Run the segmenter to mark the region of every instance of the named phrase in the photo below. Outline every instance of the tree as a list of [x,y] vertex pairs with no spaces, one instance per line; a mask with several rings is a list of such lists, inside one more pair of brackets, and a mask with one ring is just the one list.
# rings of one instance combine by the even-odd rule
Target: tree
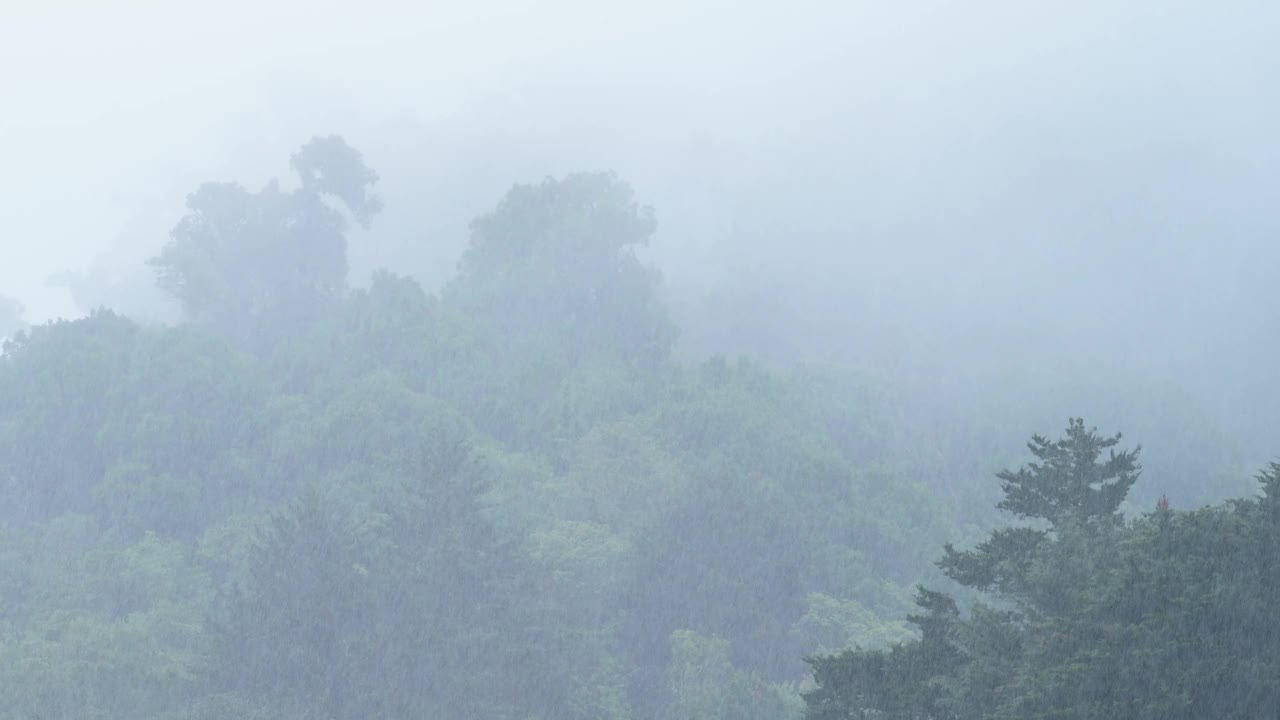
[[285,193],[274,179],[256,194],[235,183],[207,183],[187,197],[188,212],[172,231],[170,241],[150,263],[156,270],[160,286],[179,301],[189,321],[208,326],[252,349],[271,347],[272,339],[320,318],[345,293],[347,269],[345,219],[325,201],[329,197],[341,202],[362,226],[382,207],[370,190],[378,177],[340,137],[314,138],[291,157],[302,186]]
[[26,328],[26,324],[23,320],[25,309],[22,303],[14,299],[0,295],[0,343]]
[[518,707],[535,712],[562,706],[564,687],[551,680],[555,658],[530,657],[547,647],[539,617],[540,599],[531,591],[515,550],[501,541],[484,509],[487,477],[470,446],[466,429],[453,413],[380,373],[350,385],[314,423],[296,429],[311,434],[315,445],[303,449],[304,489],[259,537],[242,585],[224,592],[215,640],[213,692],[251,698],[284,712],[298,711],[325,718],[372,720],[409,717],[506,718]]
[[317,195],[328,195],[342,202],[361,226],[367,228],[373,216],[379,213],[383,206],[380,198],[370,192],[379,179],[374,171],[365,166],[361,153],[347,145],[340,136],[331,135],[326,137],[314,137],[297,152],[291,156],[291,165],[300,178],[303,191]]
[[976,604],[969,618],[961,621],[955,601],[943,593],[921,589],[916,602],[926,613],[910,617],[921,632],[921,639],[883,651],[849,651],[836,656],[810,659],[818,688],[807,695],[808,717],[816,719],[864,716],[893,718],[1062,717],[1063,707],[1079,700],[1070,690],[1097,686],[1098,673],[1080,672],[1090,666],[1077,654],[1064,660],[1065,642],[1102,633],[1098,619],[1086,611],[1093,599],[1091,583],[1114,558],[1123,523],[1117,510],[1140,473],[1137,450],[1114,452],[1121,436],[1101,437],[1079,419],[1070,420],[1064,437],[1054,442],[1035,434],[1027,447],[1036,459],[1017,470],[997,473],[1005,495],[998,508],[1038,524],[998,529],[972,550],[957,551],[948,543],[938,564],[945,574],[966,588],[993,593],[997,605]]
[[758,675],[743,672],[734,667],[729,659],[729,645],[723,639],[686,630],[677,630],[670,635],[671,660],[668,670],[671,702],[663,716],[677,720],[784,720],[800,715],[792,705],[795,695],[789,687],[770,684]]
[[128,363],[141,331],[135,324],[107,310],[73,321],[60,321],[35,328],[8,342],[4,356],[0,356],[0,518],[21,522],[38,521],[69,512],[90,512],[93,504],[91,489],[102,480],[106,465],[99,432],[113,408],[112,392]]
[[[1037,548],[1053,530],[1073,525],[1093,525],[1118,522],[1118,508],[1142,471],[1138,461],[1139,447],[1117,453],[1113,450],[1122,436],[1100,437],[1095,429],[1086,429],[1082,419],[1070,419],[1064,438],[1054,441],[1034,434],[1027,447],[1036,459],[1015,471],[1005,470],[997,474],[1005,496],[996,507],[1025,519],[1047,523],[1049,527],[1016,527],[997,530],[974,550],[961,552],[947,544],[939,565],[947,575],[964,586],[982,590],[993,589],[1009,595],[1019,595],[1026,591],[1029,566]],[[1099,463],[1103,450],[1109,455]]]
[[496,332],[509,347],[552,350],[570,367],[596,354],[645,366],[667,359],[676,333],[657,295],[659,274],[641,261],[635,252],[647,244],[658,226],[653,209],[636,203],[631,187],[611,173],[579,173],[557,180],[549,178],[536,185],[513,186],[494,211],[473,221],[470,241],[446,295]]
[[352,695],[367,692],[368,675],[384,668],[366,663],[375,654],[376,600],[368,576],[373,560],[338,509],[319,495],[311,492],[295,503],[288,513],[277,516],[260,538],[247,585],[227,600],[226,618],[216,638],[215,667],[219,680],[217,688],[271,703],[275,708],[311,708],[329,718],[352,718],[369,698]]
[[196,693],[205,660],[206,637],[202,625],[209,589],[208,577],[188,563],[182,546],[148,535],[131,544],[121,544],[88,518],[69,515],[20,535],[0,534],[4,549],[5,574],[16,569],[26,575],[19,595],[0,583],[5,603],[0,608],[0,684],[6,689],[0,719],[151,717],[153,713]]
[[806,659],[813,668],[816,688],[805,694],[808,720],[841,720],[852,717],[931,718],[943,720],[959,716],[945,706],[943,688],[934,680],[953,672],[963,657],[950,638],[960,615],[955,601],[947,595],[920,588],[915,601],[924,613],[909,617],[921,633],[919,641],[897,645],[886,651],[847,650],[832,656]]
[[[1142,446],[1118,453],[1111,449],[1122,439],[1120,434],[1107,438],[1098,436],[1096,429],[1086,430],[1082,419],[1076,418],[1069,421],[1065,437],[1053,442],[1039,435],[1034,435],[1027,447],[1039,462],[1030,463],[1015,472],[1006,470],[998,474],[1006,498],[997,507],[1024,518],[1042,519],[1056,524],[1068,518],[1080,521],[1113,516],[1140,474],[1137,458]],[[1105,449],[1110,456],[1102,464],[1097,461]]]

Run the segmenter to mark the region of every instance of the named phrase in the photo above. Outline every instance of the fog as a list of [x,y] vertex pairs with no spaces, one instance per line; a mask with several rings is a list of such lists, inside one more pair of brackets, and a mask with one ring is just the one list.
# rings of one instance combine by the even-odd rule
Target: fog
[[[469,223],[510,185],[579,170],[615,169],[659,215],[660,228],[650,251],[682,316],[708,318],[705,331],[684,332],[694,351],[765,352],[782,361],[831,360],[914,365],[945,354],[952,369],[990,362],[1052,362],[1071,355],[1204,388],[1206,401],[1258,397],[1239,385],[1267,381],[1264,354],[1275,326],[1268,280],[1276,268],[1274,196],[1277,177],[1277,52],[1268,45],[1275,12],[1268,3],[1228,3],[1211,10],[1194,3],[801,3],[521,3],[339,5],[301,2],[172,4],[135,1],[112,4],[62,2],[11,7],[0,33],[6,111],[2,119],[5,262],[0,265],[0,292],[24,302],[29,322],[78,314],[98,303],[172,320],[142,263],[163,243],[186,194],[205,179],[234,179],[253,187],[282,172],[287,151],[312,134],[338,132],[366,154],[388,202],[383,223],[351,244],[353,284],[384,265],[436,287],[451,275]],[[82,274],[78,299],[68,290],[67,272]]]
[[[748,717],[733,702],[772,708],[750,718],[816,717],[824,663],[854,662],[896,642],[933,642],[909,600],[918,582],[1015,607],[1033,585],[1051,599],[1087,586],[1126,633],[1141,625],[1150,651],[1200,616],[1151,627],[1111,609],[1132,601],[1105,580],[1170,561],[1164,532],[1179,534],[1184,609],[1235,581],[1231,647],[1269,642],[1273,567],[1219,578],[1215,560],[1239,569],[1272,551],[1266,507],[1280,492],[1280,377],[1272,367],[1279,348],[1280,6],[1265,2],[677,2],[401,2],[0,0],[0,338],[37,328],[0,354],[0,659],[0,680],[25,687],[18,709],[174,720],[231,717]],[[207,181],[238,182],[253,193],[245,209],[292,201],[347,270],[347,285],[290,285],[287,310],[218,286],[223,316],[180,307],[187,256],[149,265],[171,242],[202,243],[187,198]],[[1017,566],[1025,577],[984,582],[971,566],[1019,559],[1003,546],[936,556],[998,527],[996,470],[1024,462],[1021,441],[1082,415],[1102,436],[1071,420],[1063,444],[1027,446],[1042,464],[1002,488],[1054,547]],[[289,163],[310,139],[333,136],[377,173],[382,211],[363,227]],[[1135,717],[1207,717],[1241,697],[1240,717],[1269,715],[1280,696],[1234,687]],[[1066,455],[1079,459],[1081,517],[1026,500]],[[1182,678],[1262,678],[1208,653],[1160,666]],[[613,171],[658,218],[640,259],[661,271],[656,301],[628,242],[647,238],[646,220],[602,172]],[[571,246],[596,215],[557,204],[576,191],[614,213],[596,249]],[[271,257],[239,278],[244,295],[281,281],[290,262]],[[1143,451],[1097,467],[1113,431]],[[254,225],[249,213],[231,217],[268,237],[293,233],[296,218]],[[1133,574],[1139,605],[1172,593]],[[801,658],[856,647],[873,649],[813,664],[813,680]],[[52,327],[103,306],[125,316]],[[924,594],[917,603],[935,621],[949,606]],[[992,717],[980,700],[952,698],[973,717]],[[446,649],[421,662],[418,633]],[[518,254],[528,236],[546,241],[542,256]],[[937,670],[954,693],[965,671]],[[98,675],[76,663],[108,652]],[[983,668],[1002,660],[968,647]],[[1231,497],[1251,500],[1183,513]]]

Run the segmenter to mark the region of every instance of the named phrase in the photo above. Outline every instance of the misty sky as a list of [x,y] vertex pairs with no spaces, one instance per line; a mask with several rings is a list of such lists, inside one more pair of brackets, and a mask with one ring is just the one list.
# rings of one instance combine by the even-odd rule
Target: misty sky
[[[252,188],[287,171],[287,154],[312,134],[342,133],[381,172],[388,210],[372,241],[352,244],[354,273],[385,263],[436,286],[449,276],[469,218],[492,206],[508,184],[576,170],[615,169],[658,209],[661,226],[652,251],[673,288],[710,287],[732,275],[817,318],[833,315],[856,284],[861,302],[884,302],[889,323],[918,328],[917,334],[957,333],[974,345],[1006,343],[1067,302],[1060,338],[1097,334],[1106,313],[1124,314],[1123,332],[1166,342],[1142,362],[1160,366],[1169,356],[1195,370],[1207,342],[1237,343],[1275,313],[1240,314],[1273,268],[1280,103],[1272,36],[1280,16],[1269,3],[1091,2],[1028,3],[866,2],[565,2],[371,3],[271,2],[7,2],[0,25],[0,80],[6,103],[0,118],[0,221],[5,229],[0,292],[26,302],[31,322],[78,312],[65,290],[45,285],[50,274],[100,264],[135,273],[180,214],[182,197],[205,179],[239,180]],[[1230,333],[1216,317],[1235,312]]]

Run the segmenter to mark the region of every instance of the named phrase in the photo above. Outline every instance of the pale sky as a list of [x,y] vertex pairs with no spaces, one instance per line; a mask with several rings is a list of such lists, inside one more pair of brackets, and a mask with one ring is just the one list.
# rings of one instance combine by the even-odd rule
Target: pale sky
[[[652,0],[637,3],[570,1],[394,2],[82,0],[0,0],[0,82],[5,100],[0,119],[0,225],[0,292],[25,301],[33,322],[76,311],[63,291],[45,287],[45,277],[62,270],[83,270],[125,230],[162,240],[186,193],[206,179],[235,179],[252,186],[286,172],[287,153],[311,135],[338,132],[391,166],[400,158],[386,128],[453,128],[547,146],[546,174],[594,161],[700,187],[655,189],[672,204],[718,183],[788,186],[829,177],[834,187],[857,171],[870,198],[850,211],[901,226],[944,215],[984,219],[974,234],[1003,252],[1008,239],[989,230],[992,205],[1035,182],[1062,183],[1065,168],[1091,174],[1065,195],[1054,185],[1044,216],[1081,214],[1071,202],[1090,194],[1171,186],[1159,201],[1177,204],[1190,191],[1220,206],[1266,207],[1277,159],[1277,54],[1272,48],[1276,14],[1267,3],[1131,2],[756,2]],[[721,148],[726,169],[718,180],[672,163],[660,173],[636,160],[668,153],[673,138]],[[502,158],[476,157],[475,164],[502,164]],[[1119,166],[1094,177],[1110,158]],[[587,130],[598,134],[589,154]]]

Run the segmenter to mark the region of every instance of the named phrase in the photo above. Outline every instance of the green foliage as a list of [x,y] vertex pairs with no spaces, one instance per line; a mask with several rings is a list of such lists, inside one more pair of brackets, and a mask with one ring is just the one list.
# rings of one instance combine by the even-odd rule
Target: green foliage
[[335,136],[313,139],[291,158],[301,181],[301,188],[285,193],[274,180],[256,194],[234,183],[207,183],[187,197],[188,214],[173,228],[170,241],[152,261],[161,287],[179,301],[187,318],[256,351],[270,346],[274,339],[311,324],[318,316],[329,311],[345,290],[347,269],[345,219],[325,202],[326,195],[342,201],[362,225],[381,207],[367,189],[378,180],[356,152]]
[[667,716],[678,720],[785,720],[799,717],[799,709],[793,701],[794,691],[791,687],[768,684],[758,676],[740,672],[729,661],[729,643],[717,637],[707,637],[686,629],[672,632],[670,639],[672,660],[669,670],[672,701]]
[[42,527],[6,536],[6,562],[27,572],[20,585],[4,588],[7,610],[0,639],[0,685],[6,688],[6,700],[0,718],[144,716],[163,709],[198,690],[209,641],[202,624],[212,594],[207,577],[189,564],[184,547],[149,534],[131,545],[112,540],[91,519],[67,515]]
[[0,366],[0,474],[6,481],[0,489],[4,497],[0,515],[13,521],[46,519],[60,513],[89,511],[92,506],[91,488],[102,476],[106,463],[97,434],[111,411],[109,390],[127,364],[139,330],[127,320],[104,310],[74,322],[59,322],[32,329],[8,344]]
[[912,618],[922,637],[886,650],[861,650],[811,659],[817,688],[806,695],[807,717],[964,718],[1153,718],[1258,717],[1271,714],[1280,701],[1271,678],[1280,667],[1280,637],[1271,621],[1272,590],[1280,580],[1274,488],[1280,486],[1280,466],[1272,465],[1261,475],[1262,497],[1189,512],[1175,512],[1163,501],[1154,512],[1124,523],[1116,514],[1125,488],[1137,478],[1136,452],[1114,452],[1099,463],[1100,451],[1115,444],[1072,420],[1065,438],[1053,443],[1037,436],[1030,446],[1037,460],[1016,473],[1002,472],[1008,511],[1051,522],[1046,529],[1021,527],[998,530],[972,551],[958,552],[948,546],[940,565],[958,583],[991,592],[962,618],[949,595],[922,591],[919,603],[926,612]]
[[23,320],[25,309],[21,303],[14,299],[0,295],[0,349],[2,349],[4,340],[12,337],[22,330],[26,329],[27,325]]
[[[0,689],[0,719],[38,717],[166,720],[476,718],[504,720],[613,720],[826,717],[1049,717],[1208,717],[1219,707],[1264,716],[1277,663],[1266,598],[1278,572],[1280,466],[1266,471],[1262,497],[1188,514],[1165,510],[1124,523],[1121,502],[1137,475],[1136,457],[1074,421],[1063,441],[1033,440],[1034,464],[1003,475],[1006,509],[1028,520],[929,564],[934,545],[989,530],[988,517],[971,509],[988,495],[967,485],[1004,420],[937,417],[883,380],[839,368],[774,371],[748,359],[679,363],[657,275],[638,255],[657,228],[653,214],[612,174],[583,174],[514,188],[475,224],[457,275],[437,298],[409,278],[378,271],[365,289],[347,291],[345,215],[364,225],[381,209],[360,154],[335,137],[312,140],[291,159],[301,185],[291,191],[212,184],[201,187],[154,266],[189,320],[176,328],[144,327],[106,311],[17,333],[0,358]],[[934,591],[912,589],[950,576],[964,587],[959,601]],[[802,701],[803,657],[812,654],[815,683]]]
[[459,274],[445,294],[507,347],[529,357],[548,356],[554,368],[571,368],[598,355],[648,368],[664,361],[669,355],[676,333],[657,297],[658,274],[636,257],[636,249],[647,244],[657,226],[653,209],[637,205],[630,186],[608,173],[571,175],[561,180],[547,179],[538,185],[515,185],[493,212],[482,216],[472,223],[471,239],[459,265]]
[[1082,419],[1072,419],[1064,438],[1055,442],[1035,435],[1027,447],[1038,460],[1014,472],[1004,471],[996,476],[1003,481],[1004,500],[997,507],[1024,518],[1038,518],[1057,524],[1066,520],[1085,521],[1114,514],[1141,472],[1137,460],[1138,449],[1116,453],[1112,451],[1105,462],[1099,464],[1098,459],[1103,450],[1109,450],[1119,442],[1120,435],[1110,438],[1098,437],[1095,430],[1086,430]]
[[[1121,437],[1102,438],[1093,430],[1087,430],[1081,419],[1071,419],[1064,438],[1054,442],[1036,434],[1027,446],[1036,460],[1015,471],[998,472],[1005,498],[996,506],[1019,517],[1048,523],[1050,530],[1028,527],[1003,528],[995,531],[973,551],[958,552],[948,543],[939,565],[949,577],[967,587],[983,590],[993,589],[1006,597],[1024,599],[1038,589],[1030,581],[1033,562],[1041,545],[1055,532],[1101,532],[1118,521],[1118,510],[1128,490],[1138,478],[1140,467],[1137,461],[1138,450],[1117,452],[1112,449]],[[1098,462],[1103,450],[1109,450],[1109,456],[1102,462]]]
[[896,645],[888,650],[847,650],[838,655],[808,660],[813,665],[816,688],[805,694],[806,710],[805,717],[823,720],[863,716],[893,718],[949,718],[958,717],[947,707],[943,687],[934,680],[955,667],[961,657],[949,638],[959,616],[955,602],[943,594],[920,589],[915,601],[924,613],[911,616],[911,621],[919,627],[921,637],[918,641]]
[[804,646],[813,648],[817,654],[833,654],[848,648],[856,647],[877,649],[890,647],[908,640],[914,637],[909,625],[903,621],[887,620],[856,599],[843,600],[821,593],[811,593],[808,598],[806,612],[797,623],[796,631],[805,637]]
[[677,460],[666,452],[641,424],[633,420],[599,425],[580,438],[566,454],[564,472],[547,488],[554,493],[557,510],[563,515],[602,524],[625,537],[634,537],[646,531],[673,509],[672,501],[690,492],[690,481]]
[[299,177],[303,191],[317,195],[328,195],[342,202],[363,227],[368,227],[371,218],[382,210],[382,201],[370,191],[379,179],[377,173],[365,166],[361,153],[347,145],[339,135],[312,138],[290,157],[290,164]]

